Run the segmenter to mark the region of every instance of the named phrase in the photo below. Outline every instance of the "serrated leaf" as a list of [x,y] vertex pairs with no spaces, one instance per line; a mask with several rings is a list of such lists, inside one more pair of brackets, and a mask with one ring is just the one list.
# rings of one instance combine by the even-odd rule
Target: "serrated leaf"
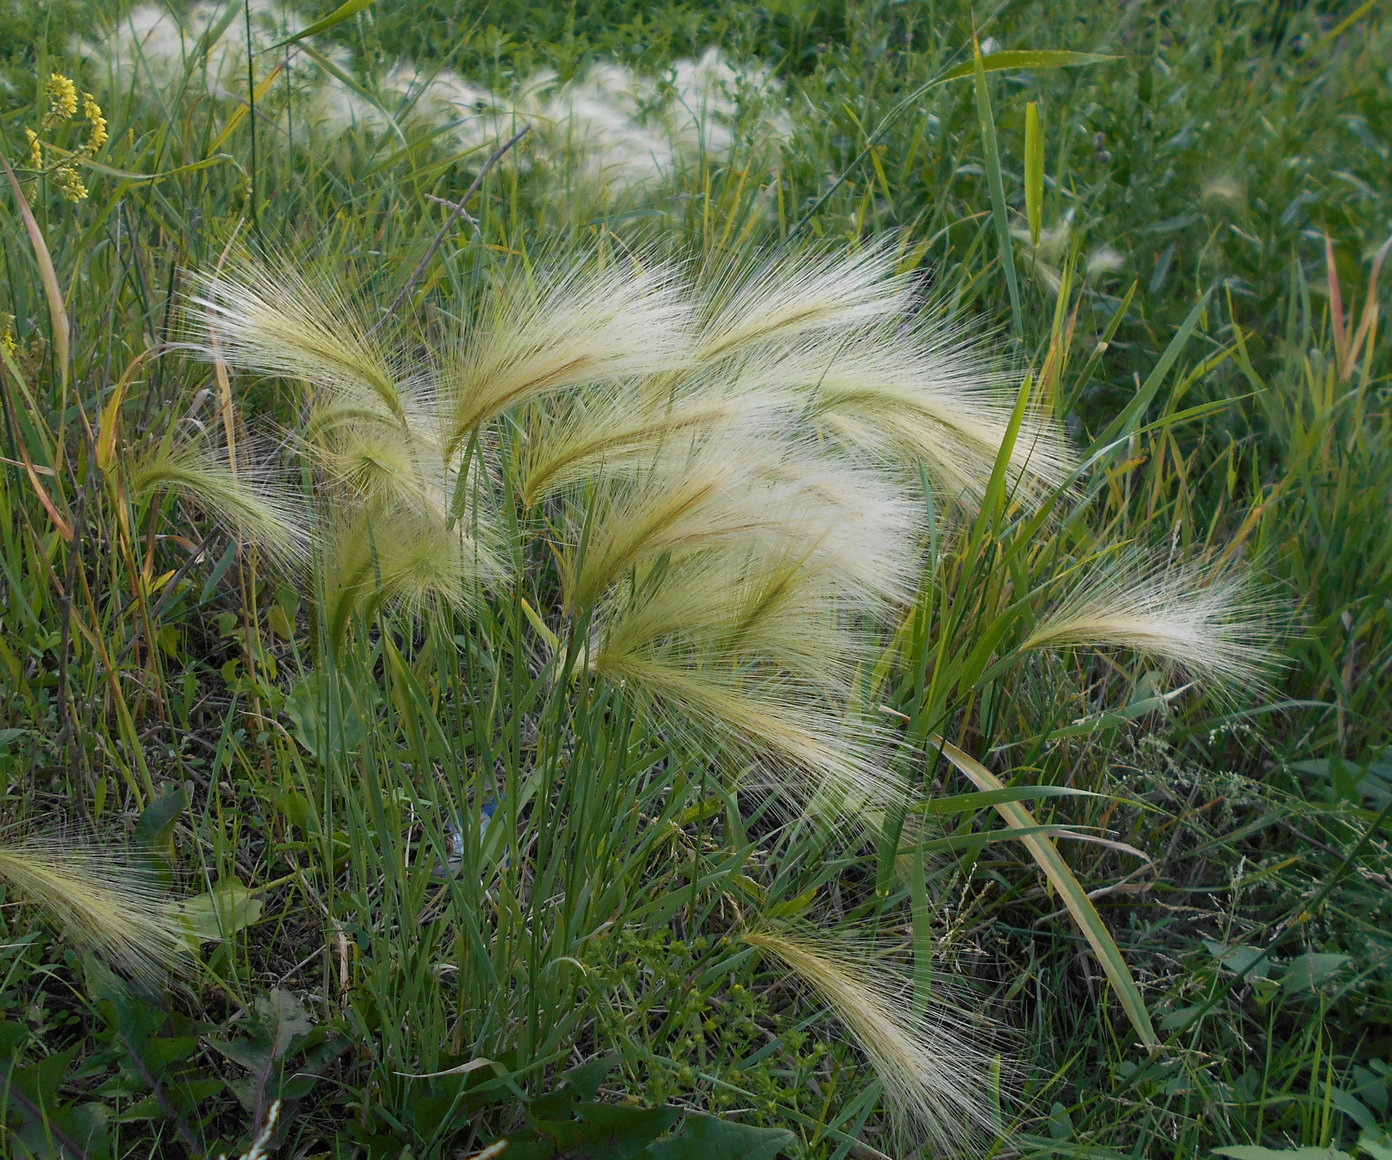
[[288,991],[277,988],[269,993],[254,1000],[253,1008],[265,1027],[273,1031],[272,1056],[278,1058],[286,1054],[314,1029],[314,1022],[297,997]]

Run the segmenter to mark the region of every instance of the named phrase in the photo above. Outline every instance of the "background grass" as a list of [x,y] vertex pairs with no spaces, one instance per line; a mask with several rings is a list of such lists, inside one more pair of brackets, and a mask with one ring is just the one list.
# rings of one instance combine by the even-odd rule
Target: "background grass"
[[[1037,1156],[1196,1156],[1233,1146],[1392,1149],[1392,889],[1388,841],[1392,447],[1387,343],[1376,328],[1352,350],[1356,322],[1378,297],[1372,257],[1392,229],[1392,26],[1377,5],[1022,5],[820,5],[790,1],[748,9],[674,5],[374,5],[330,31],[368,88],[404,56],[500,86],[545,66],[567,77],[604,58],[657,74],[709,45],[774,69],[797,127],[775,170],[707,160],[657,194],[603,209],[500,169],[422,284],[418,335],[501,263],[609,233],[707,257],[786,242],[849,246],[898,230],[905,264],[963,325],[995,333],[1004,361],[1041,379],[1076,445],[1090,447],[1145,384],[1155,389],[1046,536],[1005,511],[979,536],[945,537],[884,671],[919,776],[941,796],[950,851],[916,849],[923,874],[899,875],[900,849],[781,829],[724,790],[718,771],[616,693],[566,701],[535,680],[521,589],[461,627],[440,620],[405,635],[385,621],[337,651],[323,641],[321,600],[166,496],[133,501],[99,468],[90,434],[129,368],[122,446],[159,439],[211,383],[207,370],[167,354],[134,366],[143,350],[174,337],[180,270],[210,268],[236,228],[330,254],[373,299],[390,302],[431,239],[479,163],[425,138],[286,144],[253,116],[218,141],[234,105],[129,79],[115,87],[72,55],[68,32],[113,19],[78,3],[0,9],[5,58],[3,154],[18,164],[50,70],[72,74],[101,98],[111,135],[76,206],[41,177],[24,185],[64,293],[73,363],[64,375],[34,249],[11,196],[3,201],[1,300],[17,344],[4,366],[4,468],[0,472],[0,821],[31,829],[62,821],[129,838],[191,907],[198,967],[185,983],[150,992],[74,950],[13,898],[0,910],[4,1149],[18,1155],[172,1155],[244,1150],[279,1097],[281,1155],[460,1156],[512,1134],[570,1066],[616,1054],[602,1098],[700,1110],[794,1133],[787,1155],[895,1154],[873,1075],[830,1017],[731,932],[746,915],[876,925],[875,954],[908,959],[919,992],[945,985],[1010,1026],[997,1148]],[[1273,693],[1169,696],[1164,676],[1126,657],[1016,658],[1052,565],[1118,540],[1252,561],[1292,624]],[[1165,1046],[1144,1052],[1058,898],[993,813],[926,744],[940,730],[1010,784],[1090,791],[1030,802],[1036,817],[1131,846],[1061,843],[1126,956]],[[1072,49],[1111,57],[1083,68],[1008,70],[924,88],[970,56],[973,33],[1000,49]],[[1024,116],[1030,100],[1043,112],[1042,244],[998,232],[1024,221]],[[422,871],[459,817],[465,873],[443,882]],[[244,412],[289,415],[276,383],[239,384]],[[481,836],[476,821],[489,796],[503,804]]]

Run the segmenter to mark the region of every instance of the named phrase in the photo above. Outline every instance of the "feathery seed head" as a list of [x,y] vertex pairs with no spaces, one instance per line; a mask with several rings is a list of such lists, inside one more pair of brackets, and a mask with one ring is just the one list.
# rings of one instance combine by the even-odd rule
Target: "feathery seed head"
[[148,980],[157,980],[163,972],[181,967],[187,954],[180,924],[163,890],[141,869],[89,843],[49,837],[5,838],[0,841],[0,879],[10,884],[19,899],[36,906],[57,920],[68,937],[81,947],[97,950],[132,974]]
[[580,486],[599,475],[607,480],[632,479],[662,461],[687,455],[693,442],[715,431],[742,431],[767,443],[779,440],[787,426],[790,400],[776,379],[731,366],[725,374],[684,373],[680,360],[668,373],[588,384],[581,390],[559,394],[545,406],[523,416],[524,440],[518,459],[519,491],[529,508],[542,499]]
[[[970,503],[986,493],[1016,402],[956,338],[917,318],[908,288],[882,246],[848,258],[781,258],[750,273],[687,277],[679,268],[610,254],[564,267],[558,276],[499,278],[451,342],[456,354],[436,367],[371,334],[339,294],[248,266],[202,281],[203,356],[306,379],[314,390],[304,445],[321,473],[320,556],[336,635],[353,609],[389,600],[412,612],[430,603],[462,611],[504,573],[500,496],[512,494],[556,551],[563,614],[587,626],[580,669],[631,690],[669,721],[685,721],[816,809],[856,810],[903,800],[907,789],[884,765],[890,739],[852,713],[879,631],[914,594],[920,581],[924,515],[911,486],[921,466],[941,491]],[[1233,677],[1247,662],[1222,584],[1200,600],[1183,583],[1126,584],[1129,606],[1089,589],[1041,623],[1025,647],[1106,641],[1134,645]],[[1007,467],[1015,495],[1028,503],[1068,474],[1068,449],[1048,418],[1028,410]]]
[[703,360],[722,358],[770,343],[790,345],[803,335],[828,334],[901,318],[909,305],[908,280],[894,274],[894,255],[888,246],[878,246],[849,255],[801,255],[796,261],[776,260],[743,277],[726,273],[718,274],[704,290],[710,299],[698,346],[698,357]]
[[[811,383],[806,417],[811,428],[888,464],[920,463],[945,496],[974,506],[985,493],[999,452],[1008,432],[1015,399],[968,348],[928,336],[891,336],[869,332],[830,351],[801,351],[788,371]],[[1069,455],[1055,424],[1038,411],[1027,412],[1008,465],[1012,487],[1020,498],[1037,498],[1059,484],[1065,476]]]
[[654,711],[664,728],[715,744],[729,760],[726,768],[746,767],[759,781],[745,786],[770,794],[793,815],[831,825],[873,823],[874,811],[905,800],[904,782],[885,767],[878,747],[884,736],[867,722],[847,715],[845,706],[820,697],[821,691],[809,682],[761,669],[731,672],[688,648],[668,647],[619,654],[611,650],[593,651],[589,663],[590,672],[609,681],[629,685],[656,699]]
[[573,388],[669,372],[685,363],[688,345],[689,309],[674,270],[665,267],[629,268],[617,261],[604,268],[576,266],[551,283],[539,287],[518,276],[493,288],[473,321],[443,385],[449,411],[445,447],[451,454],[485,423],[514,407]]
[[608,591],[593,620],[584,662],[595,676],[643,693],[666,728],[694,729],[720,746],[738,765],[751,765],[769,791],[825,821],[856,816],[862,809],[902,801],[906,786],[883,765],[889,742],[878,727],[849,712],[858,674],[872,651],[863,612],[852,614],[837,594],[843,580],[794,541],[760,550],[737,551],[721,545],[671,557],[651,566],[635,568],[632,583]]
[[940,995],[924,1013],[916,1013],[904,980],[878,964],[866,948],[839,945],[827,935],[779,930],[745,930],[742,940],[776,958],[833,1011],[869,1059],[881,1081],[899,1130],[943,1153],[971,1147],[991,1127],[990,1066],[994,1052],[990,1051],[991,1029],[974,1026],[954,1014]]
[[387,416],[401,416],[400,377],[384,344],[376,340],[361,317],[340,292],[313,286],[284,259],[273,270],[242,258],[230,272],[197,276],[191,300],[194,337],[184,348],[209,361],[225,361],[255,372],[299,379],[319,390],[343,396],[360,407],[382,408]]
[[128,465],[123,479],[133,500],[149,499],[161,492],[172,492],[195,504],[230,531],[258,544],[281,562],[292,567],[304,559],[310,535],[306,504],[298,489],[287,485],[277,470],[267,462],[242,461],[233,466],[224,453],[203,444],[166,439]]
[[1267,617],[1270,609],[1250,597],[1246,580],[1235,572],[1215,572],[1198,565],[1149,566],[1134,554],[1098,567],[1037,624],[1020,648],[1118,647],[1134,650],[1172,664],[1194,677],[1259,688],[1265,683],[1261,672],[1270,667],[1273,633]]
[[372,611],[384,605],[397,606],[410,618],[433,606],[463,613],[473,606],[483,585],[497,580],[505,571],[493,546],[462,521],[448,521],[418,507],[399,505],[330,507],[324,532],[321,565],[331,637],[341,639],[355,610]]

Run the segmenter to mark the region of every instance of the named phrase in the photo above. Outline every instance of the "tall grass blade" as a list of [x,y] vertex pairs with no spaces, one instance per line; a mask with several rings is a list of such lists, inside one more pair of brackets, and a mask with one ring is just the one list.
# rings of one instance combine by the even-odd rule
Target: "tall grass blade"
[[374,0],[348,0],[328,15],[314,22],[304,29],[285,39],[269,46],[266,51],[272,51],[330,30],[368,8]]
[[984,160],[991,194],[993,217],[1011,306],[1013,329],[1017,339],[1024,335],[1024,322],[1009,219],[1001,169],[999,152],[984,65],[979,43],[973,40],[973,57],[976,103],[983,144]]
[[41,281],[48,305],[54,345],[54,356],[60,372],[60,397],[66,400],[70,374],[70,325],[62,291],[46,241],[17,179],[7,160],[0,154],[0,160],[10,184],[39,268]]
[[[1149,1049],[1159,1048],[1160,1042],[1135,980],[1120,951],[1088,895],[1061,856],[1051,838],[1036,832],[1020,838],[1060,896],[1093,950],[1142,1045]],[[956,768],[982,791],[1003,790],[1009,788],[974,758],[939,736],[933,736],[932,741]],[[1012,829],[1034,829],[1038,824],[1030,812],[1021,802],[1001,800],[994,807]]]
[[1116,442],[1132,433],[1138,426],[1146,408],[1156,396],[1188,340],[1206,311],[1212,292],[1212,287],[1202,294],[1183,321],[1135,395],[1094,440],[1088,456],[1090,462]]
[[1037,252],[1042,223],[1042,208],[1044,177],[1044,154],[1041,122],[1038,103],[1033,101],[1028,103],[1026,110],[1024,159],[1024,184],[1027,218],[1032,248]]

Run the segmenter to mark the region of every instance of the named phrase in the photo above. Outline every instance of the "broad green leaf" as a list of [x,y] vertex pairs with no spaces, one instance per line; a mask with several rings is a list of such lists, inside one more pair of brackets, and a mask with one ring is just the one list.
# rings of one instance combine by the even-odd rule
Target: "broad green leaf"
[[314,1029],[315,1023],[304,1007],[300,999],[290,992],[280,988],[275,988],[266,996],[258,996],[253,1003],[253,1009],[266,1028],[273,1031],[272,1054],[276,1059],[282,1057]]
[[647,1155],[647,1147],[665,1133],[680,1116],[680,1110],[672,1108],[649,1108],[583,1102],[572,1109],[581,1119],[561,1121],[532,1121],[541,1139],[535,1142],[512,1142],[506,1153],[537,1160],[592,1156],[606,1160],[628,1160]]
[[178,912],[191,942],[219,940],[227,938],[256,922],[263,912],[264,905],[243,882],[233,877],[217,884],[212,890],[186,900]]
[[1392,1134],[1384,1129],[1369,1129],[1362,1132],[1358,1141],[1358,1147],[1360,1151],[1368,1155],[1373,1160],[1392,1160]]
[[671,1138],[650,1145],[642,1155],[653,1160],[708,1160],[718,1157],[722,1160],[773,1160],[796,1141],[793,1133],[785,1130],[735,1123],[699,1113],[688,1113],[679,1132]]
[[1295,957],[1287,966],[1281,980],[1286,989],[1309,991],[1317,990],[1332,981],[1340,971],[1351,964],[1352,960],[1349,956],[1341,954],[1312,952]]
[[621,1057],[611,1054],[594,1059],[569,1070],[560,1077],[556,1089],[534,1099],[529,1108],[529,1114],[541,1120],[560,1119],[570,1114],[579,1102],[592,1100],[597,1093],[606,1075],[618,1065]]
[[134,828],[133,837],[137,844],[165,854],[172,854],[172,837],[173,829],[179,818],[188,807],[189,799],[187,788],[182,785],[174,790],[161,796],[149,804],[142,812]]
[[1203,939],[1204,946],[1219,959],[1221,964],[1225,969],[1252,979],[1268,977],[1272,963],[1265,951],[1259,948],[1240,945],[1226,947],[1214,940]]
[[326,765],[356,749],[364,740],[366,730],[362,715],[357,711],[349,693],[336,676],[317,669],[310,672],[293,686],[287,695],[283,710],[292,723],[292,734],[311,755]]
[[1227,1157],[1231,1160],[1354,1160],[1348,1152],[1336,1148],[1308,1146],[1285,1149],[1270,1148],[1258,1145],[1231,1145],[1214,1149],[1215,1155]]

